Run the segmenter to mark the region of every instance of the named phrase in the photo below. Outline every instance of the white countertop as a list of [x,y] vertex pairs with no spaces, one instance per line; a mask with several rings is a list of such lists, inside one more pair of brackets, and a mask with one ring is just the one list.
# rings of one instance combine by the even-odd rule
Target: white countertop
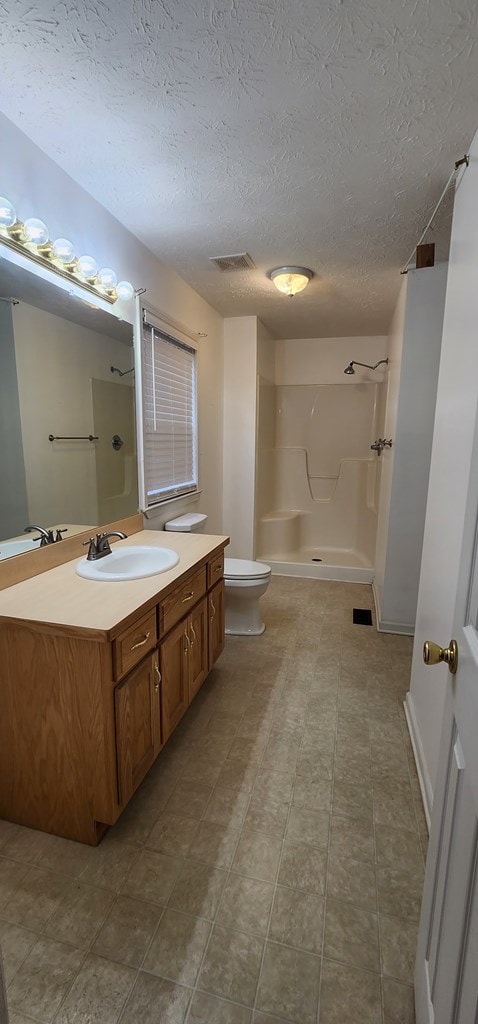
[[128,537],[126,541],[111,540],[111,545],[152,545],[176,550],[181,559],[175,567],[163,573],[137,580],[112,582],[102,582],[83,579],[76,574],[77,557],[68,562],[0,591],[0,621],[32,622],[52,627],[58,626],[60,631],[87,631],[88,635],[108,639],[121,623],[144,606],[161,599],[186,572],[220,551],[230,541],[227,536],[218,535],[175,533],[160,531],[143,530]]

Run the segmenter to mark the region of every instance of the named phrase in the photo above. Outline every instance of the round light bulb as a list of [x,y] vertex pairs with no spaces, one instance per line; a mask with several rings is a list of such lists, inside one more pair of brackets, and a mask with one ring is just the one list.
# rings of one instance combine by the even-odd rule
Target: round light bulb
[[130,301],[134,296],[134,287],[130,282],[126,281],[120,281],[116,286],[116,295],[117,299],[124,301]]
[[96,276],[98,268],[96,260],[92,257],[88,255],[84,255],[79,258],[77,264],[77,269],[80,274],[89,279],[93,278]]
[[112,291],[115,289],[117,282],[117,276],[115,272],[110,268],[104,268],[99,271],[99,284],[107,291]]
[[64,238],[58,238],[53,242],[52,253],[53,257],[62,263],[67,264],[71,263],[74,258],[74,247],[72,242]]
[[43,245],[47,243],[49,238],[49,232],[45,223],[37,218],[29,218],[24,223],[24,231],[27,241],[37,246]]
[[0,197],[0,227],[7,228],[12,227],[16,221],[16,211],[12,203],[6,197]]
[[291,297],[304,289],[307,285],[313,276],[313,272],[307,268],[290,266],[285,266],[274,270],[270,273],[270,277],[277,289],[283,293]]

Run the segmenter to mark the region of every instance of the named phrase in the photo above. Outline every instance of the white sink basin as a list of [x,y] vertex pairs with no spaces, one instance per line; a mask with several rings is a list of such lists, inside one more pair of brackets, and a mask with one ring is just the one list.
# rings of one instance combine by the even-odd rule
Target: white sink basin
[[29,551],[39,549],[40,546],[38,537],[38,543],[36,543],[30,538],[21,538],[21,539],[2,541],[0,543],[0,559],[6,558]]
[[113,547],[111,554],[105,556],[97,560],[89,560],[85,557],[76,565],[76,573],[82,577],[92,580],[103,581],[121,581],[139,579],[165,572],[178,564],[179,556],[176,552],[166,548],[151,546],[131,546]]

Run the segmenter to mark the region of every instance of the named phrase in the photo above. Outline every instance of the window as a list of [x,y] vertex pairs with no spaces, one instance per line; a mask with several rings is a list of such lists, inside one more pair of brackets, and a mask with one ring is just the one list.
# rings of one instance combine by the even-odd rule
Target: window
[[196,491],[198,487],[197,466],[197,414],[196,353],[194,349],[145,322],[143,326],[142,350],[143,436],[144,460],[144,497],[146,509],[170,498]]

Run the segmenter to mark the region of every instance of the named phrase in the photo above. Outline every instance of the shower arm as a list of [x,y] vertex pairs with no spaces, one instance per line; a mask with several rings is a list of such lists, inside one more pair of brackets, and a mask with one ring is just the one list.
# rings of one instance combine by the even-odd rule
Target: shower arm
[[[352,361],[349,363],[349,367],[353,367],[355,365],[361,366],[369,369],[374,370],[382,364],[388,364],[389,361],[387,357],[378,361],[375,365],[367,364],[357,361]],[[346,372],[348,371],[343,371]]]

